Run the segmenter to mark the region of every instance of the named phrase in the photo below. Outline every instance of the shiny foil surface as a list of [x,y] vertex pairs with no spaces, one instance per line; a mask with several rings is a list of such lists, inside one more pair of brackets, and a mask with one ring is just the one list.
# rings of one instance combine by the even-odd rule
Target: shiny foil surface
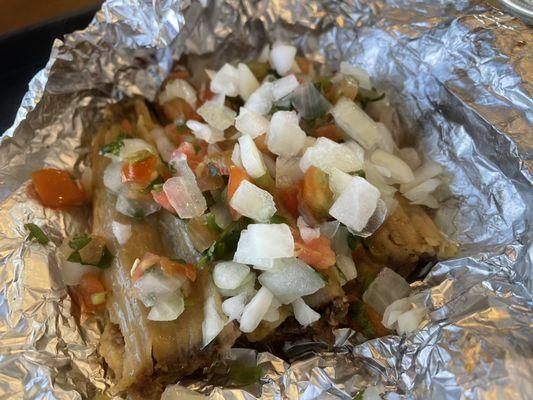
[[[349,330],[336,330],[336,350],[328,353],[320,343],[286,343],[287,360],[251,350],[235,349],[198,380],[189,379],[166,389],[163,399],[351,399],[367,388],[387,399],[509,399],[533,397],[532,205],[533,93],[533,30],[523,22],[480,1],[354,0],[332,1],[259,0],[223,0],[195,2],[174,0],[107,0],[87,29],[67,35],[64,41],[55,41],[48,64],[30,83],[13,127],[4,135],[0,147],[0,393],[2,399],[88,399],[111,384],[96,347],[102,324],[93,318],[77,319],[59,272],[56,251],[64,236],[87,229],[87,210],[60,212],[41,207],[27,183],[31,172],[44,166],[78,170],[85,164],[91,130],[105,106],[137,93],[152,100],[173,63],[183,54],[202,55],[209,67],[220,67],[224,61],[255,56],[266,43],[280,39],[297,45],[304,55],[335,67],[344,59],[368,70],[378,88],[387,92],[400,117],[403,144],[416,144],[422,153],[442,164],[449,171],[450,191],[439,194],[443,205],[435,217],[441,229],[462,247],[458,257],[433,266],[426,277],[412,285],[424,294],[431,312],[420,331],[403,337],[393,335],[365,342],[359,334]],[[227,370],[235,362],[261,366],[261,382],[236,389]],[[52,240],[46,247],[29,241],[23,225],[29,221],[42,226]]]

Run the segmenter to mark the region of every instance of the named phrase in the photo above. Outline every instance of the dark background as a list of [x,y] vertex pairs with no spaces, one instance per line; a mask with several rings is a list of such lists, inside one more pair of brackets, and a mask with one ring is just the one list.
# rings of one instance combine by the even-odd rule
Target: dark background
[[[0,0],[0,87],[2,91],[0,98],[0,135],[11,126],[24,94],[27,90],[29,82],[36,73],[45,66],[48,61],[53,41],[57,38],[62,39],[64,34],[87,27],[99,7],[99,0],[29,0]],[[24,7],[31,11],[26,12]]]

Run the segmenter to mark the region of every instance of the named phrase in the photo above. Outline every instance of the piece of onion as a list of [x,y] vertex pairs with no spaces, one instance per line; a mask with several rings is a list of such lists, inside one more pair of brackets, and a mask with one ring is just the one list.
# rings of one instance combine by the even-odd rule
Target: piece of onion
[[262,287],[245,307],[242,314],[240,322],[240,330],[243,332],[248,333],[255,330],[269,309],[273,299],[272,293],[266,288]]
[[308,82],[297,87],[291,95],[291,101],[294,107],[302,118],[307,119],[314,119],[320,117],[330,111],[331,105],[321,93],[316,88],[312,83]]
[[240,148],[240,154],[242,163],[247,173],[253,178],[259,178],[263,176],[267,171],[266,167],[261,154],[252,138],[248,135],[242,135],[238,140]]
[[290,303],[292,304],[295,318],[303,327],[307,326],[320,319],[320,314],[314,310],[305,303],[303,299],[299,298]]
[[410,168],[404,161],[397,157],[380,149],[376,149],[372,154],[370,158],[371,161],[378,166],[381,166],[385,168],[389,171],[391,175],[391,179],[399,183],[403,184],[411,182],[414,178],[413,172]]
[[296,47],[288,45],[280,42],[276,42],[272,47],[270,54],[270,62],[273,68],[277,71],[279,75],[284,75],[289,72],[294,61],[296,53]]
[[247,109],[244,107],[240,107],[239,114],[235,121],[235,126],[239,132],[243,133],[255,138],[266,132],[268,128],[269,122],[265,117],[258,113]]
[[409,295],[411,288],[404,278],[395,272],[388,268],[384,268],[369,286],[363,295],[363,301],[370,305],[375,310],[382,315],[387,307],[395,301]]
[[214,340],[223,329],[226,323],[226,319],[222,317],[219,313],[218,309],[217,300],[214,294],[210,294],[207,298],[204,304],[204,319],[202,325],[203,343],[203,347],[207,346],[210,343]]

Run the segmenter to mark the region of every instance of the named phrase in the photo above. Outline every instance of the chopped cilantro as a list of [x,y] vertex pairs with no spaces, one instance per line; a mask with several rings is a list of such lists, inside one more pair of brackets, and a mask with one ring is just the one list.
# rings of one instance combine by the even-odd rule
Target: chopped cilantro
[[88,244],[92,239],[88,234],[85,233],[74,236],[73,238],[69,243],[69,247],[74,250],[76,251],[80,250]]
[[238,220],[233,222],[221,232],[218,238],[203,254],[202,258],[197,265],[197,269],[205,266],[210,261],[219,260],[225,258],[228,254],[232,254],[236,249],[240,234],[240,233],[250,222],[249,218],[242,217]]
[[110,267],[114,257],[107,247],[108,246],[104,246],[101,258],[96,266],[97,267],[102,269],[106,269]]
[[346,237],[349,248],[353,251],[356,249],[358,242],[358,237],[348,232],[347,237]]
[[100,154],[104,155],[107,154],[112,154],[116,156],[118,156],[122,147],[124,146],[124,144],[123,140],[130,137],[128,135],[124,133],[120,133],[114,141],[107,144],[101,147]]
[[359,392],[353,397],[353,400],[363,400],[364,398],[364,390]]
[[42,231],[40,227],[35,224],[31,223],[26,223],[28,224],[24,224],[25,229],[29,231],[30,233],[28,239],[30,240],[34,238],[36,239],[39,244],[46,245],[49,241],[49,239],[46,234]]
[[220,231],[220,229],[216,222],[214,214],[210,212],[206,214],[206,219],[207,225],[209,229],[216,232]]
[[364,170],[360,170],[356,171],[349,174],[353,176],[358,176],[363,178],[366,179],[366,174]]
[[147,187],[141,190],[142,195],[143,194],[148,194],[152,191],[154,191],[159,192],[163,190],[163,185],[164,181],[162,177],[160,176],[159,176],[153,180]]
[[81,263],[81,257],[78,251],[73,251],[67,259],[68,261],[77,263]]
[[287,219],[281,215],[277,214],[274,214],[270,219],[270,223],[274,224],[278,224],[287,223]]
[[193,306],[194,306],[194,300],[193,300],[189,298],[184,298],[184,305],[185,309],[189,308]]
[[245,366],[236,364],[230,367],[229,376],[232,382],[236,386],[245,386],[254,383],[258,382],[261,378],[263,372],[260,366]]
[[350,316],[354,321],[357,326],[361,332],[365,337],[370,338],[376,337],[376,331],[364,307],[363,302],[359,301],[351,304],[349,308],[349,312]]

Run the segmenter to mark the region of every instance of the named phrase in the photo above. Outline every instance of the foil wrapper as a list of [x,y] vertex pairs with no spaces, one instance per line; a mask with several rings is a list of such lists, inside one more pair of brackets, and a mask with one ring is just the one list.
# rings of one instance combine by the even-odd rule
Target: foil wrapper
[[[390,336],[366,342],[353,330],[337,330],[335,351],[329,352],[319,343],[286,343],[287,360],[251,350],[236,349],[206,372],[203,379],[185,380],[167,388],[163,399],[210,398],[215,399],[349,399],[366,389],[387,399],[530,398],[533,394],[532,204],[533,94],[533,32],[522,21],[476,1],[344,0],[340,1],[248,0],[183,1],[108,0],[86,29],[67,35],[63,41],[56,40],[47,66],[31,81],[12,128],[6,132],[0,145],[0,398],[71,399],[90,398],[111,385],[95,346],[101,329],[98,320],[74,318],[72,302],[59,274],[56,250],[64,236],[87,228],[86,211],[59,212],[43,208],[35,201],[27,182],[31,171],[47,166],[70,169],[83,167],[91,130],[104,106],[138,93],[152,100],[173,62],[183,54],[202,56],[211,68],[227,60],[253,56],[267,43],[280,39],[297,45],[306,56],[336,67],[342,59],[366,68],[379,88],[387,92],[400,117],[403,143],[416,144],[425,155],[444,165],[450,174],[450,192],[440,194],[443,205],[435,217],[441,229],[462,246],[457,258],[433,265],[426,277],[412,285],[425,294],[431,313],[420,331],[403,337]],[[261,367],[262,379],[239,389],[228,372],[234,362]],[[52,241],[47,247],[26,240],[25,222],[43,224]]]

